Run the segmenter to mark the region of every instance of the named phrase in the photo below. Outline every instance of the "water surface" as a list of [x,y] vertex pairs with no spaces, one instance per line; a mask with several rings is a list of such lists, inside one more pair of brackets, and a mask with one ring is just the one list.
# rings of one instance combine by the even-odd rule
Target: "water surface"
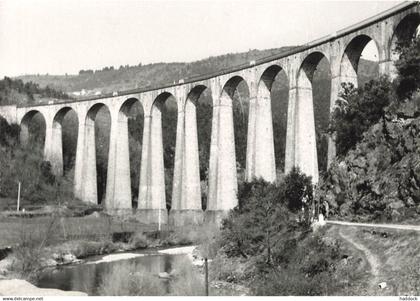
[[[146,272],[151,273],[153,277],[158,277],[158,273],[165,272],[170,273],[175,265],[180,262],[185,262],[188,255],[184,254],[175,255],[169,254],[133,252],[129,252],[145,255],[144,256],[108,262],[95,263],[105,256],[97,256],[90,258],[84,263],[76,265],[63,266],[53,269],[49,269],[43,272],[38,282],[37,286],[44,288],[54,288],[69,291],[83,291],[90,295],[98,295],[98,290],[104,276],[115,267],[118,265],[129,265],[134,264],[138,272]],[[164,295],[169,292],[169,287],[165,286],[167,291],[161,293]],[[191,269],[195,268],[191,263]]]

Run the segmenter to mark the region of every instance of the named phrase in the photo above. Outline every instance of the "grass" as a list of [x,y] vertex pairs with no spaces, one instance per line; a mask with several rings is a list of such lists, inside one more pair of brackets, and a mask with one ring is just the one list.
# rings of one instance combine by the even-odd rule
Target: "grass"
[[[143,248],[146,240],[159,240],[159,245],[166,246],[201,244],[218,234],[218,227],[210,225],[189,226],[164,229],[160,234],[156,230],[157,226],[143,224],[136,221],[112,217],[101,214],[99,217],[88,216],[80,217],[62,217],[58,216],[55,218],[54,229],[50,234],[49,243],[54,244],[71,240],[85,240],[100,241],[116,232],[133,232],[135,237],[131,239],[133,244],[139,244],[139,248]],[[30,231],[37,228],[46,228],[51,221],[52,215],[28,218],[29,217],[8,217],[0,216],[0,248],[15,245],[20,232],[23,231]],[[147,234],[145,238],[143,232]]]
[[387,288],[380,290],[377,286],[371,287],[368,283],[373,279],[370,271],[370,267],[362,251],[356,249],[343,239],[342,242],[342,247],[349,257],[348,264],[340,267],[337,271],[337,275],[348,279],[348,284],[342,292],[342,295],[420,295],[420,272],[419,268],[420,256],[420,233],[414,231],[387,229],[373,229],[361,227],[348,227],[330,226],[326,235],[335,238],[339,237],[339,231],[344,231],[345,234],[351,237],[360,244],[364,245],[377,259],[379,263],[378,282],[387,282]]
[[249,273],[248,270],[249,265],[246,263],[251,263],[251,260],[237,257],[233,257],[229,258],[224,254],[220,253],[213,259],[209,265],[209,275],[211,280],[220,280],[237,283],[246,280]]
[[29,228],[25,228],[23,223],[21,223],[15,238],[17,245],[13,248],[12,261],[10,268],[12,274],[17,278],[35,282],[40,272],[45,264],[45,247],[48,243],[55,228],[56,218],[52,217],[48,222],[38,227]]
[[[47,247],[49,252],[66,254],[71,253],[80,258],[113,252],[119,249],[143,249],[149,247],[159,247],[185,245],[200,244],[204,244],[211,235],[218,232],[210,226],[184,227],[175,228],[171,231],[165,231],[161,232],[153,231],[156,225],[145,225],[138,222],[111,217],[104,215],[97,217],[88,216],[82,217],[61,217],[57,215],[28,218],[6,217],[0,217],[0,248],[11,246],[15,248],[22,243],[22,235],[26,233],[31,236],[31,240],[37,241],[46,240],[42,243],[42,247]],[[130,238],[127,244],[115,243],[112,242],[112,233],[121,232],[133,233]],[[48,235],[44,234],[48,231]]]
[[342,249],[339,243],[334,239],[326,239],[323,228],[315,232],[303,233],[295,238],[285,240],[273,256],[273,263],[262,262],[263,256],[255,257],[256,263],[250,267],[255,270],[249,274],[252,276],[246,279],[253,295],[309,296],[315,296],[319,295],[323,296],[334,295],[344,286],[341,277],[336,277],[336,268],[340,264],[342,253]]
[[371,250],[373,250],[381,263],[379,273],[380,280],[387,282],[388,288],[380,293],[387,295],[420,295],[420,272],[419,268],[420,258],[420,232],[401,230],[389,230],[391,229],[379,230],[378,229],[370,230],[360,228],[354,229],[356,237],[366,246]]
[[160,232],[156,231],[151,231],[146,234],[148,240],[155,241],[148,246],[172,246],[195,245],[200,245],[200,250],[202,254],[208,254],[209,259],[211,256],[210,252],[211,246],[208,244],[212,243],[213,239],[218,236],[219,231],[219,227],[215,225],[209,224],[202,224],[204,225],[188,226],[176,227],[164,229]]
[[[202,244],[211,238],[218,234],[218,227],[210,225],[189,226],[179,227],[164,226],[160,233],[157,232],[157,225],[146,225],[128,217],[109,216],[105,214],[101,213],[95,216],[88,215],[84,216],[68,216],[69,213],[73,213],[76,211],[68,209],[64,212],[55,207],[45,214],[31,217],[27,216],[11,216],[4,214],[0,214],[0,248],[15,245],[20,232],[45,227],[50,223],[52,218],[55,218],[54,229],[49,236],[49,244],[55,244],[72,240],[82,240],[101,241],[117,232],[130,232],[135,234],[130,243],[136,245],[137,243],[139,248],[144,248],[147,244],[147,240],[159,240],[158,245],[167,246]],[[147,238],[142,234],[147,232]]]
[[[49,243],[55,243],[64,242],[70,240],[94,240],[92,241],[102,240],[106,237],[110,236],[113,232],[140,232],[153,230],[156,226],[141,224],[137,222],[123,221],[102,215],[98,217],[64,217],[58,218],[55,222],[55,227],[49,238]],[[0,217],[0,248],[15,245],[20,232],[23,231],[31,231],[31,229],[42,228],[46,227],[51,222],[51,216],[46,216],[42,217],[27,218],[9,217]]]
[[337,295],[351,296],[352,295],[369,295],[369,289],[368,285],[371,275],[369,272],[369,267],[362,251],[356,249],[348,242],[340,237],[338,227],[328,227],[325,236],[330,239],[339,239],[343,254],[343,259],[336,271],[336,278],[341,279],[343,286],[336,294]]

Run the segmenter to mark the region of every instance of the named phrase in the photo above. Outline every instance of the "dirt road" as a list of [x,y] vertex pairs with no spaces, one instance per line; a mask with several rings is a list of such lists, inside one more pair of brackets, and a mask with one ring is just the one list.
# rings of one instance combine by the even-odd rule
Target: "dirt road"
[[390,229],[403,230],[420,231],[420,226],[416,225],[409,225],[389,224],[382,224],[362,223],[357,223],[340,221],[328,220],[325,222],[328,224],[342,225],[349,226],[367,227],[372,228],[386,228]]
[[369,291],[373,292],[377,291],[379,280],[380,259],[359,241],[356,241],[356,238],[351,236],[350,234],[345,231],[344,227],[341,227],[338,233],[341,237],[349,243],[355,248],[363,252],[364,256],[370,267],[370,273],[372,276],[369,281]]
[[[361,289],[367,291],[359,294],[374,295],[393,295],[418,293],[418,276],[415,267],[418,262],[420,231],[420,226],[412,225],[376,224],[343,222],[341,221],[327,221],[331,226],[336,236],[338,235],[348,246],[358,253],[361,261],[359,267],[362,272],[359,284]],[[386,282],[387,286],[384,290],[378,287],[380,282]],[[414,267],[413,271],[410,270]]]

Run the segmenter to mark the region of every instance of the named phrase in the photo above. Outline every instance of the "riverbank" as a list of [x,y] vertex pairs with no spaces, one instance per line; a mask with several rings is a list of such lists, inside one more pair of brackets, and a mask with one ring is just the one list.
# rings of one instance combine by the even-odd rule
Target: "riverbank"
[[[37,286],[44,288],[53,288],[76,291],[82,291],[92,295],[152,295],[156,294],[161,296],[174,295],[205,295],[203,258],[202,258],[196,246],[182,246],[173,248],[155,249],[148,249],[138,252],[128,252],[89,257],[84,260],[79,264],[73,264],[63,267],[47,269],[43,272]],[[225,281],[210,279],[209,288],[209,294],[215,296],[237,296],[248,295],[248,290],[243,286]],[[210,268],[213,262],[209,260]]]
[[[115,234],[125,234],[123,235],[108,235],[95,240],[72,240],[62,243],[58,242],[49,243],[44,237],[47,235],[30,235],[26,236],[22,239],[18,239],[5,258],[0,261],[0,276],[7,279],[25,279],[35,284],[38,276],[45,268],[54,267],[62,265],[74,264],[83,262],[87,257],[140,250],[156,250],[176,246],[192,245],[196,239],[196,231],[189,230],[182,228],[178,228],[171,231],[125,232],[119,232]],[[116,237],[120,241],[115,241]]]
[[[87,263],[107,263],[118,260],[124,260],[129,261],[138,257],[147,256],[137,251],[153,254],[160,254],[168,256],[183,254],[187,256],[193,267],[200,275],[200,281],[204,281],[204,261],[198,249],[193,245],[206,245],[213,239],[218,231],[218,227],[207,225],[195,227],[181,227],[157,231],[151,226],[143,228],[141,224],[107,216],[103,214],[96,214],[83,217],[69,218],[62,221],[58,219],[42,217],[38,218],[8,218],[2,222],[10,232],[0,230],[0,237],[6,236],[12,248],[7,252],[7,256],[0,261],[0,278],[7,279],[21,279],[29,281],[36,285],[39,275],[47,269],[55,270],[56,267]],[[236,284],[216,277],[216,273],[210,272],[210,295],[242,295],[247,294],[246,290]],[[96,261],[90,262],[93,256],[101,256]],[[209,269],[212,270],[212,261],[209,259]]]
[[9,279],[25,279],[35,284],[39,273],[45,268],[78,263],[91,256],[111,254],[139,250],[155,250],[177,246],[183,246],[203,243],[210,235],[216,232],[216,228],[211,225],[176,227],[163,227],[162,231],[157,231],[157,225],[146,225],[121,216],[111,216],[104,213],[95,212],[83,217],[71,217],[67,218],[53,216],[49,217],[25,218],[10,217],[0,219],[0,240],[7,249],[7,257],[0,257],[0,276]]
[[24,280],[18,279],[12,279],[8,280],[0,280],[0,295],[3,296],[87,296],[87,294],[83,292],[75,291],[67,291],[56,289],[50,289],[40,288]]

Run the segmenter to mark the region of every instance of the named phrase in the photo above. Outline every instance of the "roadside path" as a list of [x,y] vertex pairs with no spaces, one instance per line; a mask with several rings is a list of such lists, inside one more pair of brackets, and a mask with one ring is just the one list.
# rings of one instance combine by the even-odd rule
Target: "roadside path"
[[369,285],[370,289],[369,291],[373,292],[377,291],[379,280],[380,261],[378,257],[373,253],[365,246],[353,236],[345,231],[344,227],[340,227],[339,232],[338,232],[341,237],[355,248],[361,251],[365,256],[366,260],[370,266],[370,273],[372,276],[369,281]]
[[384,280],[383,277],[388,278],[382,269],[382,264],[380,257],[376,254],[376,250],[372,246],[370,247],[361,239],[356,235],[357,231],[354,227],[376,228],[412,231],[416,231],[420,232],[420,225],[383,224],[363,223],[347,222],[343,221],[327,220],[326,223],[337,227],[339,236],[356,249],[363,253],[363,261],[370,266],[370,270],[366,265],[366,267],[371,276],[366,284],[368,285],[368,294],[371,295],[386,294],[386,291],[382,291],[377,285]]
[[410,225],[390,224],[382,224],[362,223],[346,222],[342,221],[326,220],[327,225],[328,224],[339,225],[351,226],[368,227],[373,228],[371,227],[378,228],[384,228],[401,230],[405,230],[420,231],[420,226],[414,225]]

